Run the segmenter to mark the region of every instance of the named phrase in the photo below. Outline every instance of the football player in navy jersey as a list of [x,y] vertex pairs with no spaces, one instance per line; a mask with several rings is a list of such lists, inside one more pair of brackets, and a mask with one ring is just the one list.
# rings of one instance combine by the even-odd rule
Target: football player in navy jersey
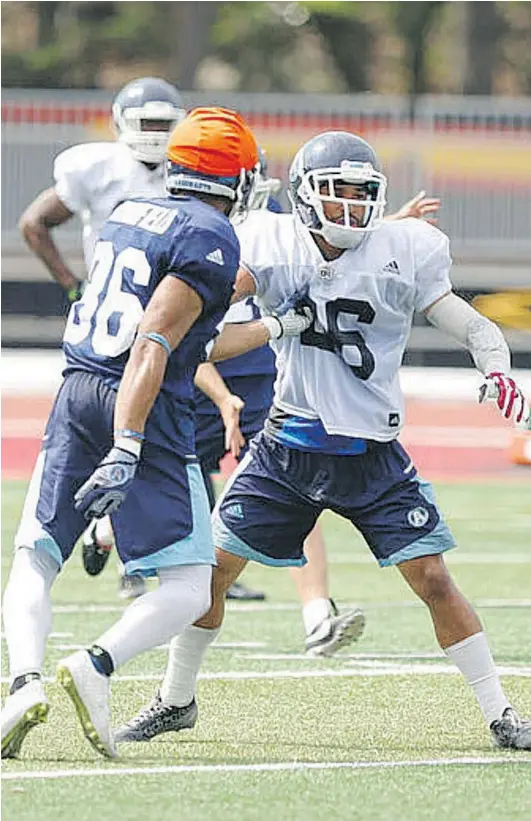
[[[78,215],[83,225],[83,248],[86,271],[90,270],[95,246],[102,226],[119,203],[133,197],[157,197],[165,195],[164,171],[165,151],[170,131],[186,114],[179,90],[164,80],[153,76],[132,80],[117,93],[112,106],[112,124],[117,137],[117,141],[97,141],[69,147],[58,155],[53,166],[54,185],[39,194],[27,208],[20,219],[20,229],[30,248],[47,268],[54,279],[65,291],[71,303],[81,296],[81,284],[53,240],[53,230]],[[96,575],[102,570],[114,540],[109,520],[105,518],[93,522],[83,535],[83,564],[89,575]],[[121,572],[119,583],[120,598],[133,598],[145,592],[147,584],[139,574]],[[246,593],[245,587],[239,584],[238,593]]]
[[[45,647],[51,624],[51,587],[89,520],[110,514],[120,557],[128,571],[159,578],[159,587],[136,600],[89,649],[76,652],[58,664],[58,680],[74,702],[85,736],[97,751],[108,758],[117,755],[110,725],[110,678],[115,669],[140,653],[167,641],[208,610],[214,557],[207,494],[194,450],[193,377],[230,303],[239,262],[239,244],[229,217],[245,212],[253,189],[258,157],[254,136],[240,115],[223,108],[198,108],[176,126],[168,144],[167,198],[127,200],[118,206],[104,225],[94,251],[88,284],[81,298],[72,305],[62,344],[67,361],[63,381],[51,412],[15,539],[16,550],[4,598],[4,624],[9,657],[11,686],[2,713],[2,756],[17,756],[28,730],[46,719],[49,707],[41,678]],[[284,333],[300,333],[310,322],[301,316],[271,317],[255,324],[257,345]],[[222,336],[215,346],[223,357]]]

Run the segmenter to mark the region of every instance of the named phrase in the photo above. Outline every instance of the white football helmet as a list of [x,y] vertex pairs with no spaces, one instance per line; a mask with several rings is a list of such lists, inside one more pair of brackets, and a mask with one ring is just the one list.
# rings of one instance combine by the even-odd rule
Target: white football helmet
[[[351,133],[331,131],[320,134],[303,145],[294,158],[289,174],[290,196],[297,216],[312,233],[320,235],[333,246],[339,248],[352,248],[358,245],[368,232],[376,230],[382,222],[386,201],[385,197],[387,182],[385,175],[381,173],[376,155],[372,147],[361,138]],[[364,198],[352,199],[337,196],[336,183],[350,184],[363,189]],[[337,223],[326,218],[323,205],[327,202],[340,203],[343,207],[343,220]],[[351,225],[349,206],[364,207],[364,217],[358,226]]]
[[175,125],[185,117],[186,113],[178,90],[166,81],[156,78],[141,78],[128,83],[117,95],[112,106],[112,116],[118,139],[129,146],[135,159],[146,163],[159,164],[165,159],[165,151],[169,136]]

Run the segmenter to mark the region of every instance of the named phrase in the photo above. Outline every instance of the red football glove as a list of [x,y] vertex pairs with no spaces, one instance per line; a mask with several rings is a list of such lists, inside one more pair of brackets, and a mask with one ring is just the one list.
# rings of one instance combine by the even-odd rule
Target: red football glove
[[490,399],[495,400],[498,407],[503,416],[507,419],[512,419],[518,424],[525,424],[529,422],[531,414],[530,408],[523,393],[512,378],[500,372],[492,372],[486,376],[485,381],[479,390],[479,402],[481,403]]

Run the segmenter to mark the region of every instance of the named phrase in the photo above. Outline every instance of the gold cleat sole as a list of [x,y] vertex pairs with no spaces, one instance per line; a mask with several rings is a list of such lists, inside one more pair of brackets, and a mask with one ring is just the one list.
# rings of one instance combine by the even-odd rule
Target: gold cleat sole
[[98,753],[107,758],[115,758],[117,754],[108,747],[101,739],[91,719],[88,711],[78,692],[76,685],[70,670],[66,667],[59,667],[57,670],[57,680],[69,696],[73,703],[83,730],[85,737]]
[[6,736],[2,743],[1,755],[2,759],[16,757],[20,750],[23,742],[26,736],[31,729],[41,723],[46,722],[49,709],[49,705],[44,702],[39,702],[28,709],[17,723]]

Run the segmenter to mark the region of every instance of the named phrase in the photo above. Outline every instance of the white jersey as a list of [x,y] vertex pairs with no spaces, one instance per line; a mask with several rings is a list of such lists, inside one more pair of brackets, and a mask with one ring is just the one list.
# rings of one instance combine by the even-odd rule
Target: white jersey
[[89,269],[94,248],[101,228],[118,203],[130,198],[166,196],[163,163],[151,170],[144,164],[136,160],[128,146],[120,142],[96,142],[74,146],[62,152],[56,159],[54,165],[55,190],[60,199],[69,210],[80,216],[83,224],[83,243],[85,262]]
[[451,289],[449,274],[451,263],[448,239],[442,232],[423,221],[412,219],[385,222],[356,249],[347,250],[335,261],[325,262],[309,231],[292,215],[261,212],[249,215],[236,229],[240,241],[242,265],[252,274],[257,286],[256,302],[265,314],[284,310],[303,296],[312,303],[316,318],[312,326],[299,337],[281,339],[270,343],[277,353],[278,376],[275,388],[275,405],[287,413],[311,419],[320,419],[327,433],[389,442],[396,437],[404,422],[404,402],[398,375],[414,312],[424,310]]

